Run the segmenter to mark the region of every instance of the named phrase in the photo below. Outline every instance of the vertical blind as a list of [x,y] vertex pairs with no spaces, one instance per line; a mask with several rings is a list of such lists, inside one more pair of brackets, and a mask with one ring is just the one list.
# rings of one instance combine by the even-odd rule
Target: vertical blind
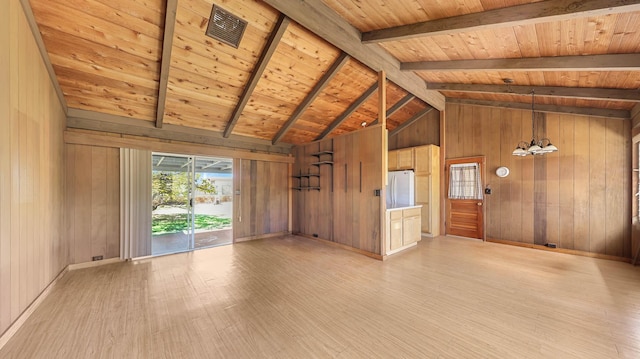
[[151,255],[151,220],[152,204],[151,197],[152,193],[151,168],[151,152],[146,150],[126,149],[121,149],[120,157],[121,211],[120,210],[121,228],[120,238],[121,246],[121,260],[129,259],[144,256]]
[[450,166],[449,173],[449,188],[448,195],[450,199],[482,199],[482,187],[479,166],[477,163],[467,163],[465,164],[454,164]]

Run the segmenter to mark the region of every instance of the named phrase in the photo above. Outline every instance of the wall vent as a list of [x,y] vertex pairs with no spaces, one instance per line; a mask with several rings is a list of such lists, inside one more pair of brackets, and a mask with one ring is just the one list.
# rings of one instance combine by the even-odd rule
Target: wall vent
[[212,10],[208,25],[206,32],[206,35],[237,48],[239,47],[239,44],[245,30],[247,22],[214,4]]

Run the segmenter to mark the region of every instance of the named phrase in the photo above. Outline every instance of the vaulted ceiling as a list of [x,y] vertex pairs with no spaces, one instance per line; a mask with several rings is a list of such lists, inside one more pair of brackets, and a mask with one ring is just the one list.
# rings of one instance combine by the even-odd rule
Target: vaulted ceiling
[[[21,0],[41,36],[41,44],[68,109],[69,127],[182,139],[211,136],[217,138],[217,143],[246,141],[274,146],[304,143],[349,132],[374,123],[378,115],[378,71],[384,70],[387,77],[387,127],[391,131],[434,110],[444,110],[445,101],[504,107],[530,107],[532,89],[536,91],[536,105],[539,110],[627,118],[640,98],[640,0],[529,1],[525,0],[393,0],[387,1],[319,0],[297,1],[279,0]],[[205,36],[213,3],[248,23],[238,48]]]

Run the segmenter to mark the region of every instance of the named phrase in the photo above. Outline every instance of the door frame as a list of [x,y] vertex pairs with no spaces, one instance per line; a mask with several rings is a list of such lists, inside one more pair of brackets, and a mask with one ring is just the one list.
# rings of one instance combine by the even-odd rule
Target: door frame
[[445,159],[444,172],[445,170],[445,177],[443,199],[445,206],[445,222],[444,231],[445,235],[448,235],[446,221],[449,220],[450,201],[448,196],[450,165],[454,164],[473,163],[478,163],[480,167],[481,183],[483,194],[481,209],[482,218],[481,225],[481,239],[486,242],[486,210],[484,194],[484,189],[486,185],[486,156],[478,155],[480,156],[462,157]]

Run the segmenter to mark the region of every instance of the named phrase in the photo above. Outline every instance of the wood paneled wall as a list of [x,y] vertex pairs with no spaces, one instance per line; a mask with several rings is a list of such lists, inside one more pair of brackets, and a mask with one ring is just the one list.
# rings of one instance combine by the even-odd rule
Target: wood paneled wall
[[440,146],[440,111],[432,110],[429,113],[406,128],[394,135],[389,137],[388,144],[389,150],[432,144]]
[[0,333],[4,332],[47,286],[68,264],[69,243],[63,234],[64,166],[63,134],[66,118],[20,4],[19,0],[0,1],[0,102],[0,211]]
[[[631,147],[630,121],[560,114],[538,114],[536,124],[539,137],[550,137],[559,149],[557,153],[540,156],[516,157],[511,154],[518,142],[531,139],[531,111],[448,104],[446,108],[446,158],[485,155],[487,164],[486,185],[491,187],[493,193],[485,197],[486,238],[537,244],[555,243],[561,248],[629,258],[631,253],[631,160]],[[495,170],[501,166],[509,167],[511,173],[505,178],[496,177]]]
[[288,163],[234,159],[234,208],[233,231],[235,240],[249,239],[271,234],[287,232],[289,224],[289,167]]
[[[631,190],[633,194],[640,192],[640,126],[637,125],[640,121],[640,111],[633,116],[632,123],[636,126],[631,130],[632,140],[632,162],[631,166],[633,170],[631,186]],[[640,261],[640,255],[639,251],[640,245],[640,198],[635,196],[632,202],[632,213],[631,226],[632,238],[631,255],[636,264]]]
[[[378,189],[385,190],[382,182],[383,160],[382,156],[386,133],[379,125],[370,128],[301,146],[297,146],[294,150],[296,158],[293,174],[320,173],[320,178],[310,178],[312,186],[319,181],[320,190],[293,190],[293,232],[316,237],[374,254],[381,254],[381,197],[375,196],[374,190]],[[311,164],[319,159],[311,154],[321,151],[333,151],[333,166],[323,165],[318,167]],[[331,159],[322,156],[322,160]]]
[[80,263],[92,261],[93,256],[103,256],[103,259],[119,257],[120,253],[120,188],[119,149],[113,148],[68,144],[65,146],[66,164],[66,185],[65,216],[66,234],[71,244],[70,263]]

